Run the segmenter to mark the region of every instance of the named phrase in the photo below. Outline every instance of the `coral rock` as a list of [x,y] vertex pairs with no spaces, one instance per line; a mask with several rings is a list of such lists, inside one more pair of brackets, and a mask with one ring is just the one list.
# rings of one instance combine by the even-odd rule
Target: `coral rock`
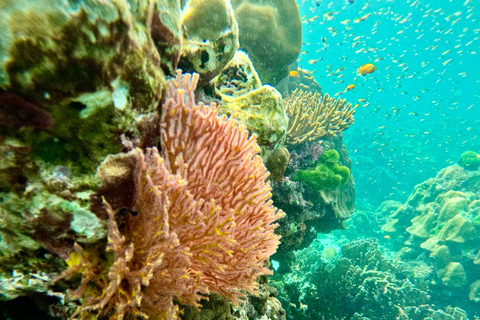
[[283,138],[287,130],[288,122],[288,118],[283,107],[281,95],[274,87],[268,85],[264,85],[259,88],[249,92],[244,95],[236,97],[225,95],[221,95],[222,101],[222,105],[220,112],[229,116],[233,116],[242,122],[248,129],[251,134],[256,134],[258,143],[263,146],[269,146],[274,145]]
[[226,95],[234,97],[241,96],[261,87],[262,85],[261,81],[248,55],[243,50],[237,50],[233,58],[225,67],[222,71],[214,80],[214,81],[218,95]]
[[195,72],[200,74],[200,83],[207,83],[219,73],[233,57],[238,48],[238,28],[230,1],[222,0],[189,0],[185,9],[182,21],[183,37],[183,41],[179,66],[186,72]]
[[480,280],[475,280],[470,286],[469,299],[474,302],[479,303],[480,303]]
[[450,262],[452,263],[448,264],[444,272],[442,279],[443,284],[447,286],[448,287],[459,288],[465,286],[467,283],[467,278],[465,270],[461,264],[457,262]]
[[288,65],[295,61],[300,52],[302,40],[302,27],[299,12],[296,2],[292,0],[233,0],[232,4],[235,10],[235,16],[237,20],[239,28],[239,34],[240,48],[248,53],[260,77],[264,83],[270,83],[274,85],[288,74]]
[[265,164],[267,168],[270,172],[270,178],[274,181],[280,181],[282,180],[289,161],[289,154],[288,150],[284,147],[280,147],[273,150],[271,154],[269,155]]

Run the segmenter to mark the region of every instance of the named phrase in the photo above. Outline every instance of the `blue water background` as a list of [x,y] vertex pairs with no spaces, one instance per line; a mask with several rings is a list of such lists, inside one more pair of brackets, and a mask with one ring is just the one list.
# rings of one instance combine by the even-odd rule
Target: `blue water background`
[[[355,84],[355,88],[338,96],[358,105],[354,125],[344,133],[344,140],[352,160],[352,172],[356,181],[357,208],[374,207],[388,199],[404,201],[415,185],[435,175],[441,169],[456,162],[463,152],[469,150],[480,152],[480,36],[480,0],[443,0],[427,1],[373,0],[369,1],[355,0],[352,5],[346,0],[324,1],[297,1],[303,21],[303,43],[299,66],[313,72],[324,92],[333,95],[342,91],[350,84]],[[357,76],[357,68],[366,63],[374,63],[378,69],[373,73],[365,76]],[[353,22],[360,17],[365,17],[364,21]]]

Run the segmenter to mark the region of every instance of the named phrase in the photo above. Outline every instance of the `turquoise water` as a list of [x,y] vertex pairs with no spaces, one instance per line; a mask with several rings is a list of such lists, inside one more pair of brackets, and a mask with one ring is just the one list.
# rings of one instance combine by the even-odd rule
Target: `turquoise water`
[[[249,12],[247,2],[226,0],[170,1],[44,1],[0,1],[0,98],[0,320],[72,319],[103,319],[380,320],[480,320],[480,170],[473,165],[453,166],[465,151],[480,151],[480,0],[307,0],[297,0],[303,27],[303,44],[297,67],[311,71],[323,92],[356,105],[355,123],[342,133],[348,156],[338,138],[324,136],[323,146],[314,140],[296,145],[281,140],[288,125],[278,90],[263,85],[252,71],[255,67],[274,82],[275,62],[285,71],[296,55],[282,61],[275,45],[262,47],[275,58],[269,67],[257,50],[265,33],[240,26],[291,13],[300,26],[294,0],[252,0],[258,8]],[[249,37],[239,46],[250,54],[254,66],[248,61],[223,69],[240,35]],[[237,117],[237,108],[251,107],[242,126],[204,106],[213,100],[223,105],[219,112]],[[211,34],[226,33],[220,17],[223,9],[229,28],[241,30],[228,41],[209,42]],[[260,158],[254,157],[259,149],[245,130],[256,132],[266,166],[272,173],[269,184]],[[234,307],[227,301],[249,291],[244,303]],[[359,76],[358,67],[374,63],[376,71]],[[266,30],[284,30],[272,18]],[[301,105],[293,116],[309,112]],[[297,69],[284,82],[301,76]],[[196,49],[197,44],[213,46],[207,50]],[[275,101],[271,117],[267,104]],[[255,96],[265,88],[258,105]],[[212,72],[203,67],[218,63]],[[356,183],[349,180],[349,166]],[[235,106],[237,98],[248,102]]]
[[[340,95],[350,102],[359,104],[354,125],[344,133],[344,140],[354,164],[352,170],[356,182],[357,206],[368,204],[375,206],[388,198],[403,201],[415,185],[435,175],[438,170],[457,161],[462,152],[469,150],[479,151],[480,97],[480,51],[480,4],[479,0],[401,1],[357,1],[351,4],[347,1],[311,1],[299,2],[300,13],[304,21],[302,54],[299,66],[312,71],[325,92],[333,94],[343,91],[347,85],[354,84],[355,88]],[[374,63],[377,69],[373,74],[358,77],[356,69],[366,63]]]

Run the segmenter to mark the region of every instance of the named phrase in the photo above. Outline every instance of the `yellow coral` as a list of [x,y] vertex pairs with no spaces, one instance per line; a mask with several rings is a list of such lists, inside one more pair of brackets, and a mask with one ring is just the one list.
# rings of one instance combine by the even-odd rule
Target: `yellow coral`
[[314,93],[300,89],[296,89],[288,97],[284,99],[284,106],[287,114],[290,119],[288,127],[286,143],[292,145],[298,144],[307,141],[317,140],[329,135],[334,135],[348,128],[353,124],[355,110],[350,103],[346,103],[346,99],[336,99],[332,98],[327,94],[323,97],[318,93]]

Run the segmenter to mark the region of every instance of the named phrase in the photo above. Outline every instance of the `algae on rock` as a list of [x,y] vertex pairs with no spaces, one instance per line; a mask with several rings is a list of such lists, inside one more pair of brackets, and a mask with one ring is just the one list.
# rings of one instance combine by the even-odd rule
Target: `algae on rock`
[[235,15],[239,28],[239,36],[240,48],[248,53],[251,58],[256,69],[264,83],[269,83],[274,85],[288,74],[288,66],[296,60],[300,52],[302,41],[302,26],[299,11],[296,2],[292,0],[233,0],[232,3],[235,11]]
[[281,94],[273,86],[267,85],[261,85],[261,82],[248,56],[244,52],[239,50],[231,61],[226,66],[219,76],[213,80],[216,87],[216,94],[220,97],[222,102],[220,112],[229,116],[234,116],[246,126],[251,134],[256,134],[259,145],[264,146],[273,146],[282,140],[286,132],[288,125],[288,117],[284,109]]
[[[46,284],[65,267],[62,261],[73,251],[73,242],[95,243],[103,240],[106,232],[101,212],[96,209],[92,200],[100,189],[101,180],[95,177],[95,170],[107,155],[121,152],[137,146],[142,147],[154,145],[159,139],[154,119],[158,117],[159,105],[166,82],[166,75],[173,74],[179,58],[181,40],[180,19],[180,2],[175,0],[63,1],[59,0],[35,1],[20,0],[3,2],[0,7],[0,149],[0,187],[0,220],[5,223],[0,227],[1,271],[3,277],[14,272],[27,282],[45,272]],[[33,289],[19,285],[16,292],[0,292],[11,297],[25,295]]]
[[281,95],[274,87],[268,85],[264,85],[259,88],[249,92],[243,96],[237,97],[222,95],[222,104],[220,112],[229,116],[233,116],[241,121],[248,129],[251,134],[256,134],[259,145],[266,146],[274,145],[285,135],[288,124],[288,118],[284,110]]
[[179,67],[185,72],[196,72],[200,74],[200,83],[206,84],[221,71],[232,58],[239,47],[238,40],[238,28],[230,1],[222,0],[189,0],[184,10],[184,14],[182,20],[183,42]]

